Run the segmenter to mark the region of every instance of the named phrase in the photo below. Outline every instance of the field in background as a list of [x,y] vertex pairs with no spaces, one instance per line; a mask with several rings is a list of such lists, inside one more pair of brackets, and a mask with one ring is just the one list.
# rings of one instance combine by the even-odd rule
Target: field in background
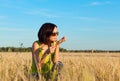
[[[60,55],[61,60],[64,64],[64,67],[62,71],[63,80],[61,81],[120,81],[120,53],[60,53],[61,57]],[[16,53],[0,52],[0,81],[33,81],[33,78],[31,76],[31,53]]]

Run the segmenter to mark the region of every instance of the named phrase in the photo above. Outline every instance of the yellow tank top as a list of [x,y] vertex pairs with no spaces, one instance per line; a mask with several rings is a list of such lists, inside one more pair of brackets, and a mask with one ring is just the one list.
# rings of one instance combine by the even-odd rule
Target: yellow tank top
[[[46,73],[50,71],[51,69],[52,71],[53,63],[51,58],[53,57],[53,54],[48,54],[45,58],[44,64],[41,69],[40,72],[41,73]],[[32,68],[32,73],[38,73],[37,70],[37,69],[33,60],[32,58],[32,65],[31,70]],[[39,58],[41,59],[43,55],[42,50],[41,46],[40,48],[39,46]],[[38,41],[36,41],[39,45],[40,47],[40,42]]]

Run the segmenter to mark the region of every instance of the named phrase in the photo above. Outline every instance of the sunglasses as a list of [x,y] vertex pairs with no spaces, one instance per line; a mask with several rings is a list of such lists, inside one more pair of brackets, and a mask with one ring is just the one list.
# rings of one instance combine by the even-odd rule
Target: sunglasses
[[59,32],[55,32],[50,34],[52,35],[50,36],[54,36],[59,35]]

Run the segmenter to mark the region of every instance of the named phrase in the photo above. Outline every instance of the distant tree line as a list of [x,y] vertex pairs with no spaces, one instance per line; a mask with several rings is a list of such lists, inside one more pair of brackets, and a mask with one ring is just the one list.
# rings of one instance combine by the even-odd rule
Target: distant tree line
[[[76,52],[81,53],[79,52],[88,53],[120,53],[120,50],[93,50],[95,49],[89,50],[68,50],[64,48],[60,48],[60,52],[74,52],[78,53]],[[24,47],[20,46],[22,47],[0,47],[0,52],[31,52],[32,50],[32,48],[30,47]]]
[[0,52],[31,52],[31,47],[0,47]]
[[[30,47],[0,47],[0,52],[31,52],[32,50],[32,48]],[[66,52],[67,50],[63,48],[60,48],[60,52]]]
[[91,49],[93,50],[67,50],[70,52],[78,52],[91,53],[120,53],[120,50],[95,50]]

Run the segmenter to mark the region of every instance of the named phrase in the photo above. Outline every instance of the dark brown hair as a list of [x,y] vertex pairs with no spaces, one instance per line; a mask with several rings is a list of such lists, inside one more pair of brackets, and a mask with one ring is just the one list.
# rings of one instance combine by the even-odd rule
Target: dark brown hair
[[54,28],[57,27],[55,24],[51,23],[44,23],[41,27],[38,32],[38,38],[40,43],[48,44],[49,38],[49,37],[53,32]]

